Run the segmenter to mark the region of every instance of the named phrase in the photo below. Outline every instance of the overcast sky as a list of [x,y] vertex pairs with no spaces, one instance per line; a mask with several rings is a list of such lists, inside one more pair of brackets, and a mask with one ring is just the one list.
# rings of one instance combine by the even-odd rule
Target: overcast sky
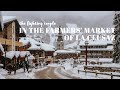
[[2,14],[5,15],[10,15],[14,16],[15,14],[15,16],[19,15],[17,16],[21,15],[19,16],[24,15],[33,15],[48,16],[54,16],[52,17],[56,16],[54,17],[61,15],[67,15],[80,16],[84,17],[88,19],[98,19],[105,16],[110,14],[114,12],[115,11],[3,11]]

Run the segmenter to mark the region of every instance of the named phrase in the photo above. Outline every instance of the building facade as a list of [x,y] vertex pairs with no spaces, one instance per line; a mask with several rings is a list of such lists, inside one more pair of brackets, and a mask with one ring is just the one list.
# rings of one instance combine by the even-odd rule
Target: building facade
[[[112,56],[113,52],[113,48],[112,41],[89,41],[89,43],[87,47],[87,54],[88,58],[112,58],[113,54]],[[85,58],[86,54],[86,51],[84,43],[81,42],[80,44],[81,58]]]
[[80,57],[80,51],[72,50],[58,50],[54,52],[54,54],[55,60],[62,59],[68,59],[72,58],[77,59]]
[[22,35],[22,37],[26,35],[22,33],[20,35],[19,31],[20,27],[18,20],[17,22],[17,19],[13,19],[11,20],[10,20],[6,22],[4,22],[4,27],[2,31],[0,31],[0,42],[2,45],[5,51],[19,51],[19,47],[23,46],[22,42],[19,42],[19,37],[21,37]]

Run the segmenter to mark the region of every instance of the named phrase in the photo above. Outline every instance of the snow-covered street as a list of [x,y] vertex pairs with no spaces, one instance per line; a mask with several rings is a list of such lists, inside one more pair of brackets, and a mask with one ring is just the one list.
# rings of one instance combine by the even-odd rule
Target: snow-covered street
[[46,69],[48,67],[44,67],[42,68],[34,69],[36,68],[32,69],[32,71],[28,73],[27,70],[25,73],[23,69],[21,69],[17,70],[15,76],[13,71],[11,74],[12,75],[8,75],[7,71],[3,69],[0,69],[0,79],[36,79],[35,75],[35,71],[36,72]]
[[24,72],[24,70],[22,69],[17,70],[16,74],[14,76],[14,72],[11,73],[11,75],[8,75],[7,71],[3,70],[5,69],[0,69],[0,79],[78,79],[75,77],[70,76],[67,72],[66,74],[66,71],[61,67],[59,66],[61,65],[55,64],[51,64],[46,67],[35,69],[36,68],[32,69],[32,71],[28,73],[29,72]]
[[[14,76],[14,72],[11,73],[11,75],[8,75],[7,71],[3,69],[0,69],[0,79],[111,79],[111,75],[110,74],[112,73],[112,75],[119,75],[117,76],[113,76],[112,80],[113,79],[120,79],[119,74],[120,76],[120,73],[119,72],[101,72],[97,70],[84,70],[84,66],[86,65],[82,64],[76,64],[78,65],[73,64],[74,59],[64,59],[59,63],[53,63],[46,65],[48,66],[42,67],[38,67],[37,69],[33,68],[32,67],[31,72],[28,73],[27,70],[25,73],[24,70],[22,68],[18,70],[17,71],[15,75]],[[92,66],[96,67],[94,66],[105,67],[114,67],[119,68],[120,66],[120,64],[110,63],[107,63],[99,65],[97,64],[88,64],[88,66]]]

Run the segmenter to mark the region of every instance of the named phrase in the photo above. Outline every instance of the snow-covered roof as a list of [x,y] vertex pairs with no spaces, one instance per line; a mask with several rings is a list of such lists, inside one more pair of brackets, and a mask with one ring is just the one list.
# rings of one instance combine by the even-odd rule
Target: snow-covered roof
[[[89,58],[88,61],[101,62],[105,62],[103,63],[107,62],[105,63],[109,62],[112,62],[113,59],[111,58]],[[81,61],[85,61],[85,59],[80,59]]]
[[[107,46],[107,48],[88,48],[87,50],[92,51],[113,51],[113,46]],[[81,49],[81,48],[79,50],[84,51],[87,49]]]
[[28,51],[21,51],[20,54],[21,57],[25,57],[25,55],[30,55],[30,52]]
[[54,56],[58,54],[57,53],[61,54],[70,53],[80,53],[80,51],[72,50],[58,50],[54,52]]
[[40,43],[31,38],[27,37],[21,37],[19,41],[20,42],[22,42],[24,46],[25,45],[26,45],[30,42],[31,45],[39,44]]
[[[93,45],[91,46],[98,45],[103,45],[112,44],[112,41],[102,40],[94,40],[96,41],[91,40],[87,42],[89,43],[88,46]],[[82,46],[83,45],[84,46],[85,45],[85,41],[80,41],[80,44],[78,45]]]
[[[15,55],[15,51],[9,51],[7,52],[6,53],[6,57],[10,59],[12,59]],[[5,56],[5,54],[2,55]]]
[[35,45],[30,45],[32,46],[27,49],[28,50],[40,50],[40,47]]
[[109,50],[113,50],[113,46],[107,46],[108,51]]
[[[30,55],[30,52],[28,51],[10,51],[6,52],[6,57],[10,59],[11,59],[15,56],[17,59],[19,56],[24,57],[26,56],[24,55]],[[2,55],[5,56],[5,54]]]
[[32,60],[36,58],[32,55],[31,54],[28,58],[28,60]]
[[45,51],[55,51],[55,47],[51,45],[49,45],[45,43],[40,43],[40,48],[44,50]]
[[21,52],[19,51],[15,51],[15,55],[17,59],[19,57]]
[[[87,42],[89,43],[88,46],[92,46],[105,45],[112,44],[114,42],[109,40],[108,41],[106,40],[97,40],[95,41],[91,40]],[[73,48],[73,49],[77,47],[78,41],[76,41],[70,44],[65,45],[65,49],[68,49]],[[80,41],[79,45],[81,46],[85,46],[85,41]],[[110,48],[112,48],[111,46]]]
[[22,38],[18,41],[23,43],[23,46],[27,45],[29,42],[29,40],[25,38]]
[[65,49],[73,48],[77,46],[78,41],[74,41],[76,42],[66,45],[65,44]]
[[31,45],[30,49],[29,47],[28,50],[40,50],[41,49],[45,51],[55,51],[55,47],[51,45],[44,43],[39,42],[35,40],[32,38],[26,37],[22,37],[22,39],[21,37],[19,41],[23,43],[25,46],[29,41]]
[[1,44],[0,42],[0,48],[3,53],[4,53],[4,49],[2,45]]

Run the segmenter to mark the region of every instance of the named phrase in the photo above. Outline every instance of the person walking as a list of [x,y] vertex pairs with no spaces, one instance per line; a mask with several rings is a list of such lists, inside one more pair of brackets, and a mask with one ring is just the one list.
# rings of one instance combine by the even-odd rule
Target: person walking
[[27,63],[25,63],[28,74],[29,72],[29,65],[28,61],[24,61]]
[[6,67],[7,71],[8,69],[8,74],[11,74],[13,67],[12,69],[12,64],[10,62]]
[[78,75],[80,71],[78,68]]
[[16,64],[13,64],[13,69],[15,75],[16,73]]
[[25,61],[22,62],[22,66],[24,70],[25,73],[26,64],[25,66]]

